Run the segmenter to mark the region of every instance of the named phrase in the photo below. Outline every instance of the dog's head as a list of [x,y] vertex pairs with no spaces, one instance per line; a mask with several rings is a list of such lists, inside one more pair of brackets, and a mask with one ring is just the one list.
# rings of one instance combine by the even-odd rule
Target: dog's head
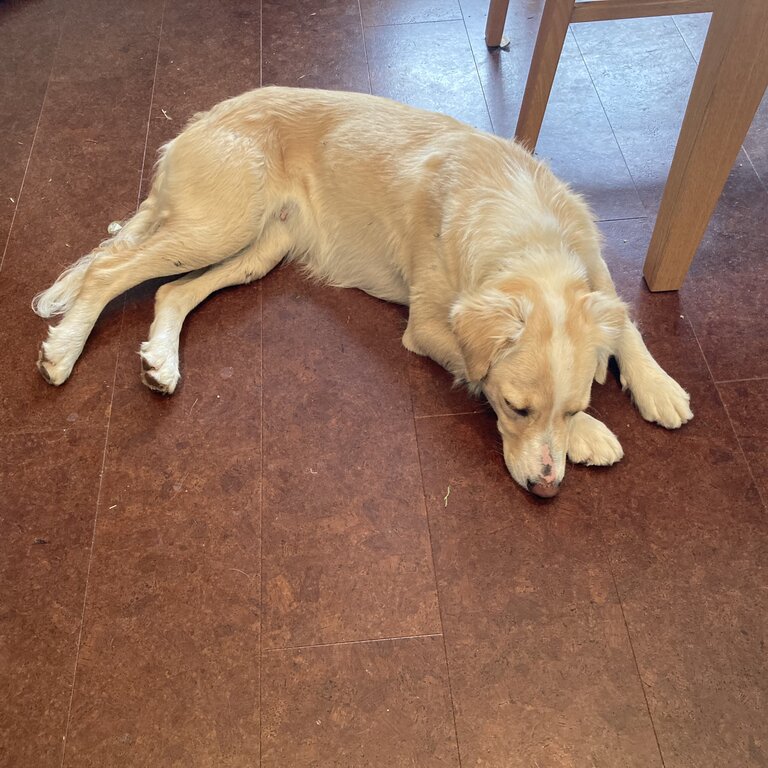
[[452,327],[461,348],[470,386],[480,386],[497,414],[507,468],[518,484],[540,496],[555,496],[564,475],[570,419],[589,405],[592,381],[599,365],[607,359],[626,319],[626,306],[617,298],[590,291],[584,279],[571,279],[550,283],[526,279],[506,279],[489,289],[461,296],[452,309]]

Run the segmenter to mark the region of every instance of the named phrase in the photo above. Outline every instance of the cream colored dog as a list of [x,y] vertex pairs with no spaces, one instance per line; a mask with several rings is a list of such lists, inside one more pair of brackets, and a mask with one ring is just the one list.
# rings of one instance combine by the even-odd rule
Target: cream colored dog
[[172,394],[179,380],[178,338],[186,315],[213,291],[261,278],[287,255],[330,284],[357,288],[411,308],[402,344],[414,353],[431,357],[463,382],[484,393],[497,413],[507,467],[517,483],[541,496],[554,496],[564,475],[566,456],[578,464],[609,465],[623,457],[620,443],[607,427],[586,413],[593,378],[603,383],[609,357],[615,354],[626,386],[644,418],[674,429],[692,418],[688,394],[655,363],[620,301],[600,253],[598,233],[585,204],[520,145],[471,128],[452,119],[366,95],[265,87],[222,103],[195,118],[178,137],[163,148],[149,196],[120,232],[74,264],[33,301],[39,316],[65,315],[42,345],[37,367],[47,381],[58,386],[67,380],[100,313],[110,300],[146,279],[189,273],[157,290],[155,319],[140,351],[145,385]]

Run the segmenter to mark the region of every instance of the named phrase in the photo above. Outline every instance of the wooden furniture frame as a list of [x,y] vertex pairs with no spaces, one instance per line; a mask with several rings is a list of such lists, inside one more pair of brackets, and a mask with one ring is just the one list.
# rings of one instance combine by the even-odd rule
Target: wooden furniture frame
[[[644,276],[651,291],[677,290],[681,287],[768,83],[768,0],[546,0],[516,130],[516,138],[531,149],[535,149],[569,23],[703,12],[712,12],[712,17],[678,140],[644,267]],[[501,39],[509,0],[491,0],[486,31],[486,41],[489,46],[498,45]]]

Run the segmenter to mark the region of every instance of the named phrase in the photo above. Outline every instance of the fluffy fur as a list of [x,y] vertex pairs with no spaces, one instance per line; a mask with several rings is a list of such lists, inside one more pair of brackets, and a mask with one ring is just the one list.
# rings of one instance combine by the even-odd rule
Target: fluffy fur
[[507,468],[518,483],[544,497],[555,494],[563,477],[566,458],[588,464],[611,464],[623,456],[618,440],[606,427],[586,413],[593,378],[604,381],[608,357],[616,355],[623,380],[644,418],[675,429],[692,417],[688,395],[653,360],[617,295],[600,253],[598,233],[586,205],[520,145],[471,128],[452,119],[371,96],[265,87],[222,103],[194,119],[179,136],[162,149],[149,196],[122,230],[64,272],[32,305],[40,316],[64,315],[42,344],[37,368],[49,383],[60,386],[68,377],[97,318],[110,300],[138,283],[156,277],[187,273],[157,290],[155,319],[140,351],[145,385],[169,395],[178,386],[178,337],[186,315],[213,291],[260,278],[287,256],[332,285],[353,287],[411,308],[402,344],[414,353],[430,356],[463,382],[484,392],[497,414]]

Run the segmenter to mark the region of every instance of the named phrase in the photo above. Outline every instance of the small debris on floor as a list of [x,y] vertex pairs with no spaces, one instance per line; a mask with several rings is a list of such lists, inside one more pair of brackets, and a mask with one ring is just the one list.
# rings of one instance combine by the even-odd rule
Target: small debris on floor
[[450,484],[447,489],[447,492],[444,497],[444,505],[447,509],[448,502],[448,499],[450,495],[451,491],[451,489]]

